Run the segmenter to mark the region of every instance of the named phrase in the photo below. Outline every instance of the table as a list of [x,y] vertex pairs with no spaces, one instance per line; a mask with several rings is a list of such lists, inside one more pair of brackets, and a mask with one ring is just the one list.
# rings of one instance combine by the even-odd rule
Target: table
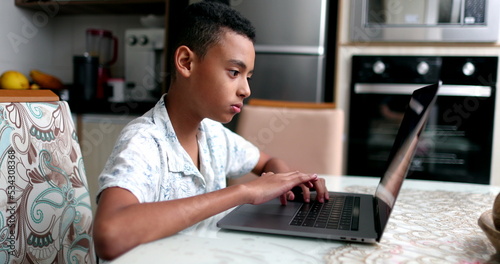
[[[364,244],[330,241],[325,240],[222,230],[216,227],[216,222],[228,212],[219,214],[173,236],[138,246],[112,262],[114,264],[127,263],[396,263],[484,263],[498,260],[493,247],[477,224],[478,219],[482,212],[492,208],[494,199],[500,191],[499,187],[486,185],[413,180],[408,179],[404,183],[381,242],[374,244]],[[379,179],[371,177],[337,176],[320,175],[326,180],[329,191],[353,191],[373,194]]]

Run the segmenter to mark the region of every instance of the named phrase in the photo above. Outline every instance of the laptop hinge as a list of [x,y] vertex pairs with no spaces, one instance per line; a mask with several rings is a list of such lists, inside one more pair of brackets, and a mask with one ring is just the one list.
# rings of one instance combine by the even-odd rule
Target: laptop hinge
[[375,230],[377,234],[376,242],[380,242],[381,237],[382,233],[381,223],[380,219],[379,204],[378,200],[375,196],[371,199],[373,199],[374,217]]

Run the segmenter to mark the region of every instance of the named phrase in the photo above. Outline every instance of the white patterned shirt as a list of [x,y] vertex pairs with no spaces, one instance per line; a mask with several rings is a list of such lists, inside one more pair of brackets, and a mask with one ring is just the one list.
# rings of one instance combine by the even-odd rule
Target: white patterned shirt
[[140,203],[170,200],[188,197],[218,190],[226,187],[226,177],[238,177],[249,173],[257,164],[260,154],[257,147],[231,131],[218,122],[206,118],[201,122],[197,136],[199,149],[200,170],[195,166],[190,157],[180,144],[173,128],[166,109],[163,96],[161,100],[150,110],[142,116],[135,119],[126,126],[121,133],[99,179],[99,194],[105,189],[111,187],[119,187],[128,190],[135,195]]

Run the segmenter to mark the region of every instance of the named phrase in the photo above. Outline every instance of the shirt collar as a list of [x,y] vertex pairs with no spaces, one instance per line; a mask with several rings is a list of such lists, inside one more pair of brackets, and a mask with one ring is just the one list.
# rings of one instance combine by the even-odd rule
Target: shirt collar
[[187,153],[181,145],[174,130],[167,110],[165,106],[165,101],[164,101],[166,94],[164,94],[154,107],[152,117],[153,121],[156,125],[163,126],[162,130],[166,132],[166,140],[168,141],[168,145],[172,147],[172,151],[178,153],[183,153],[180,155],[170,155],[169,156],[167,152],[169,171],[176,172],[181,172],[187,175],[199,175],[200,173],[196,167],[195,167]]

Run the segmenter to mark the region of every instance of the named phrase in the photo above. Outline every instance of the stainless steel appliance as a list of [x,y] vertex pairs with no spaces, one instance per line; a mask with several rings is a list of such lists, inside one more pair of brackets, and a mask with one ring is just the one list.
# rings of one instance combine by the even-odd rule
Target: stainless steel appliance
[[449,42],[497,42],[499,33],[499,17],[497,13],[500,8],[500,1],[495,0],[378,0],[353,0],[351,3],[352,15],[350,35],[352,41],[391,41],[414,42],[440,41]]
[[125,35],[126,42],[125,49],[125,79],[126,85],[125,100],[133,102],[156,102],[160,97],[163,84],[163,79],[162,72],[164,72],[164,38],[165,30],[162,28],[143,28],[141,29],[130,29],[126,30]]
[[[331,8],[336,8],[336,1],[320,0],[310,0],[306,1],[300,0],[229,0],[231,6],[252,22],[256,29],[256,41],[255,45],[256,53],[255,71],[250,84],[252,91],[252,98],[259,98],[298,101],[331,101],[333,93],[331,87],[325,92],[325,84],[329,82],[333,83],[333,76],[329,75],[325,79],[325,69],[329,66],[330,58],[334,61],[332,56],[327,59],[327,47],[328,31],[336,27],[336,23],[332,24],[332,28],[328,29],[328,21],[330,13],[334,15],[336,12],[327,12]],[[336,34],[330,34],[331,38]],[[331,49],[332,55],[335,49]]]
[[347,175],[380,175],[384,171],[388,155],[400,122],[401,114],[408,102],[411,92],[417,88],[430,83],[443,82],[435,107],[417,151],[411,167],[412,173],[407,177],[420,179],[478,183],[489,184],[492,161],[493,126],[498,62],[498,57],[410,56],[352,56],[352,79],[349,116]]

